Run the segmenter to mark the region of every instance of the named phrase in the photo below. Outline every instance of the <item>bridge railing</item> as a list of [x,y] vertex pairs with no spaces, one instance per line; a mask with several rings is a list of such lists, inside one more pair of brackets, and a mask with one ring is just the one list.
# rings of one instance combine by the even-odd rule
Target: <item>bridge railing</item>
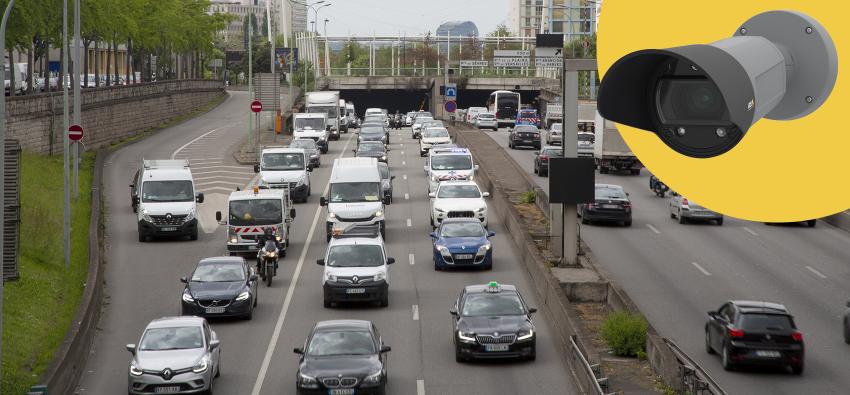
[[[326,69],[328,76],[431,76],[442,76],[445,72],[445,68],[429,67],[420,67],[414,68],[406,67],[401,69],[388,67],[372,68],[332,68]],[[514,68],[472,67],[462,67],[452,66],[451,68],[454,76],[485,77],[508,77],[555,78],[555,73],[550,69],[541,69],[539,75],[536,69],[532,67],[526,69]]]

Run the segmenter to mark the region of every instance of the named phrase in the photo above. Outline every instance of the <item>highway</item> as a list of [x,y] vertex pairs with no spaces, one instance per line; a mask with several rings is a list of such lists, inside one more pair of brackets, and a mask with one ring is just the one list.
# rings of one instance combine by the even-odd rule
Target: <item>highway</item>
[[[669,217],[668,198],[658,198],[648,189],[649,173],[645,168],[639,176],[609,174],[596,176],[596,182],[622,185],[629,194],[633,207],[633,224],[629,228],[596,224],[580,226],[580,234],[607,273],[625,289],[661,335],[672,339],[705,369],[729,394],[846,394],[850,385],[850,377],[842,369],[850,363],[850,348],[842,339],[841,322],[848,296],[846,285],[850,277],[850,234],[821,221],[813,228],[796,225],[771,226],[727,217],[723,226],[696,223],[680,224]],[[731,299],[767,300],[783,303],[793,315],[806,343],[805,371],[801,378],[782,371],[768,370],[723,371],[719,357],[705,353],[703,330],[707,310],[715,310],[724,302]],[[506,128],[496,132],[485,132],[506,149],[539,186],[548,191],[549,179],[533,175],[533,149],[508,150]],[[769,199],[769,196],[741,196],[741,199]]]
[[[498,234],[494,239],[494,271],[434,272],[429,234],[427,185],[417,147],[408,129],[392,132],[390,167],[395,179],[395,203],[388,207],[388,251],[397,261],[390,269],[390,304],[387,308],[356,306],[327,309],[322,307],[321,268],[314,262],[325,255],[324,224],[325,210],[318,205],[320,193],[326,188],[333,158],[352,155],[355,133],[344,134],[340,141],[332,142],[319,167],[311,175],[313,194],[307,203],[296,205],[297,217],[292,227],[291,247],[271,288],[261,284],[258,307],[251,321],[211,320],[222,344],[221,377],[215,381],[216,394],[293,394],[298,360],[291,350],[302,345],[312,325],[319,320],[350,318],[373,320],[393,350],[390,354],[388,394],[562,394],[575,392],[568,370],[557,353],[548,322],[542,314],[535,315],[538,333],[537,360],[533,362],[477,363],[458,364],[454,361],[449,308],[464,285],[497,281],[517,285],[532,306],[537,306],[529,278],[516,261],[516,253],[497,218],[490,218],[490,228]],[[225,211],[227,192],[249,183],[253,176],[250,166],[237,165],[229,153],[247,133],[248,95],[244,92],[231,92],[232,97],[213,111],[167,129],[115,151],[108,157],[104,174],[106,202],[106,302],[95,343],[77,392],[81,394],[113,394],[126,392],[128,362],[131,357],[123,345],[137,342],[145,325],[154,318],[178,314],[182,287],[179,278],[188,274],[200,258],[225,254],[225,231],[214,222],[215,210]],[[189,158],[199,189],[207,195],[199,213],[203,231],[198,241],[162,240],[138,243],[135,217],[130,208],[128,185],[142,158],[171,158]]]

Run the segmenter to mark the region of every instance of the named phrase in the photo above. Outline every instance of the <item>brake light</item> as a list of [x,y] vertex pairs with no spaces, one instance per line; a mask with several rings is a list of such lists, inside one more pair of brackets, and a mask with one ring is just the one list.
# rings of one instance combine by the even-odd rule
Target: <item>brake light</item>
[[744,337],[744,332],[743,330],[734,328],[730,328],[728,332],[730,338],[740,338]]
[[683,207],[687,207],[689,204],[689,202],[687,198],[683,198],[682,201],[682,205]]
[[792,332],[791,336],[793,340],[797,342],[801,342],[803,341],[803,337],[802,333],[798,332],[794,331],[796,332]]
[[622,205],[623,207],[628,209],[631,208],[631,204],[629,203],[623,203]]
[[542,160],[548,160],[549,158],[549,156],[547,155],[541,155],[540,158]]

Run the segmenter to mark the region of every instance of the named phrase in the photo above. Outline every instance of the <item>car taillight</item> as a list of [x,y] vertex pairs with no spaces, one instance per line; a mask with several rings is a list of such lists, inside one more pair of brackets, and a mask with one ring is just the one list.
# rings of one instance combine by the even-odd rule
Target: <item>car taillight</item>
[[631,208],[631,204],[629,203],[623,203],[622,207],[627,208],[627,209]]
[[798,332],[792,332],[791,336],[793,340],[797,342],[801,342],[803,341],[803,337],[802,333]]
[[744,337],[744,332],[743,330],[734,328],[730,328],[728,332],[730,338],[740,338]]
[[540,158],[542,160],[548,160],[549,158],[549,156],[547,155],[541,155]]
[[534,140],[538,140],[540,139],[540,135],[538,134],[534,134],[532,135]]

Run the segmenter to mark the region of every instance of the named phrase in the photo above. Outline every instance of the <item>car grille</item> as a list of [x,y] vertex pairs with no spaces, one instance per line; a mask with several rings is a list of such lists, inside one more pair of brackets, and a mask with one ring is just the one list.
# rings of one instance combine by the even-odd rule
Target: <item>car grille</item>
[[476,339],[479,344],[511,344],[515,342],[516,338],[516,334],[504,334],[497,337],[490,335],[476,335]]
[[169,219],[169,215],[151,215],[152,222],[156,225],[182,225],[185,221],[186,215],[171,215]]
[[368,283],[373,282],[374,276],[357,276],[356,282],[354,279],[355,276],[337,276],[337,282],[344,284],[364,284]]
[[473,211],[452,211],[447,214],[448,219],[449,218],[474,218],[474,215],[475,216]]
[[344,377],[340,378],[326,378],[322,379],[323,385],[328,388],[350,388],[356,386],[358,382],[358,379],[353,377]]
[[359,218],[345,218],[337,216],[336,219],[340,221],[341,222],[364,222],[371,221],[374,217],[374,215],[369,215],[371,216]]
[[271,183],[270,182],[269,187],[273,189],[281,189],[286,188],[293,189],[297,186],[297,182],[290,182],[288,183]]
[[534,133],[527,133],[521,132],[516,134],[518,134],[518,137],[525,138],[532,138],[538,136]]
[[467,180],[469,176],[463,175],[444,175],[436,177],[439,181],[454,180]]
[[198,299],[198,303],[200,306],[205,308],[210,307],[225,307],[230,306],[231,300],[227,299],[214,299],[204,300]]

